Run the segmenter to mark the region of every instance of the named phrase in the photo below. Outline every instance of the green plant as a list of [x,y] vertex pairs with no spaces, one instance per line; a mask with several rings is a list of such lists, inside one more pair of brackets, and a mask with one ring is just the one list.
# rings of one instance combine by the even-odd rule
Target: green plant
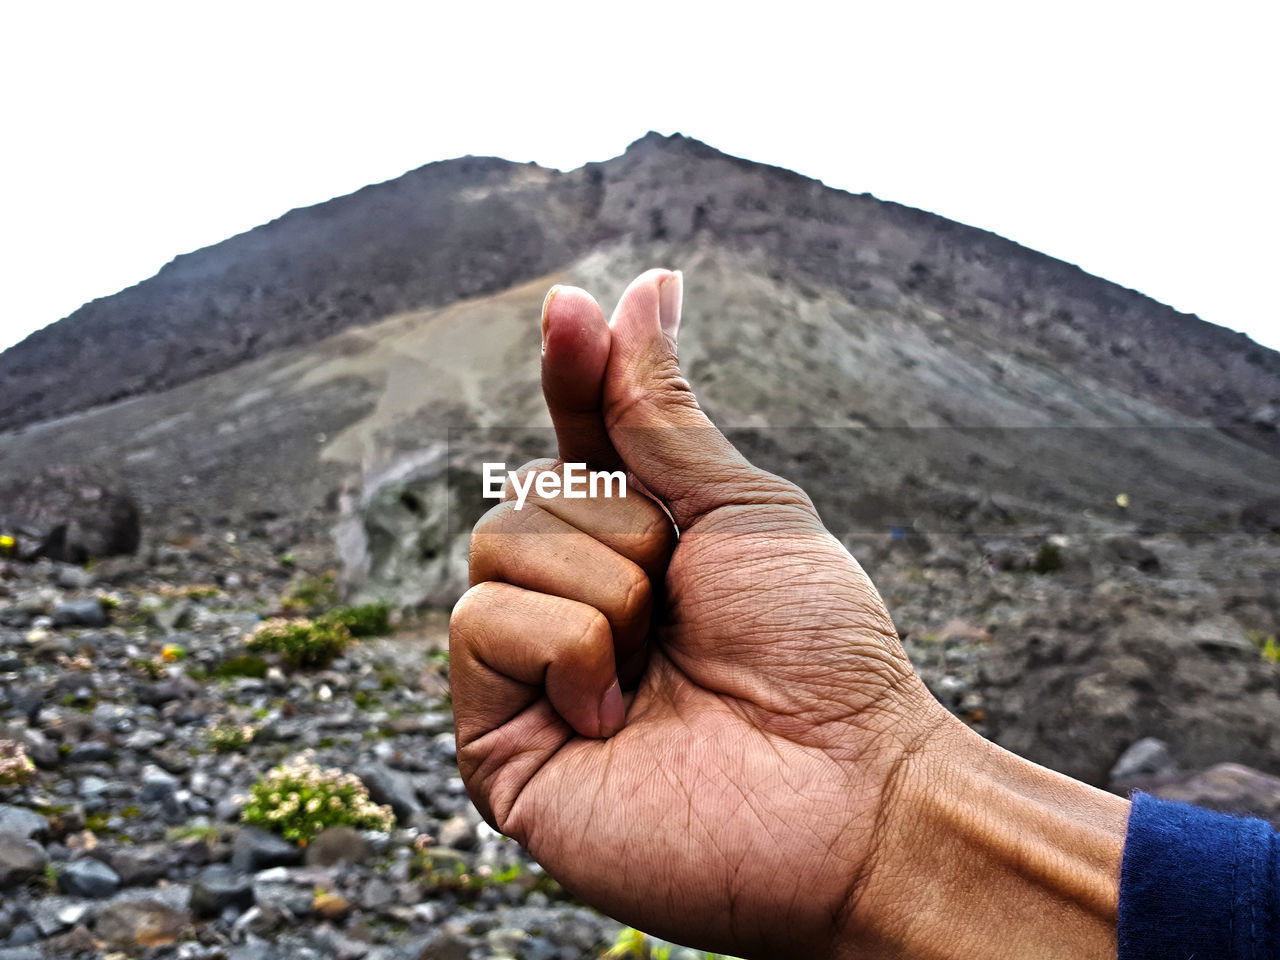
[[258,732],[258,728],[250,724],[226,724],[211,726],[206,733],[208,745],[217,753],[228,753],[240,751],[252,743]]
[[248,654],[233,657],[218,664],[213,671],[215,676],[225,679],[243,677],[262,679],[268,674],[268,664],[262,657]]
[[1031,568],[1038,574],[1045,574],[1061,570],[1064,566],[1064,561],[1060,548],[1054,543],[1044,543],[1039,548]]
[[1269,662],[1275,664],[1280,664],[1280,642],[1275,634],[1265,634],[1261,631],[1255,630],[1249,630],[1246,635],[1259,650],[1262,657]]
[[346,627],[353,637],[383,636],[391,631],[389,619],[390,607],[387,603],[370,603],[361,605],[336,608],[323,616],[319,622],[340,624]]
[[389,831],[396,821],[390,807],[373,804],[364,785],[356,776],[333,769],[323,769],[314,763],[310,751],[304,751],[266,774],[251,787],[250,796],[242,812],[242,820],[281,833],[286,839],[305,844],[326,828],[339,825]]
[[302,668],[327,666],[345,650],[351,639],[350,633],[344,625],[303,619],[272,618],[258,625],[247,641],[247,648],[254,652],[276,652],[291,666]]
[[315,616],[339,604],[335,572],[327,571],[320,576],[304,578],[283,599],[281,605],[286,612]]
[[8,740],[0,740],[0,786],[22,785],[28,783],[35,774],[35,766],[26,754],[24,745],[20,742]]
[[[601,960],[670,960],[672,953],[672,944],[651,937],[633,927],[626,927],[620,932],[613,945],[601,955]],[[699,960],[734,960],[726,956],[713,953],[698,953]]]

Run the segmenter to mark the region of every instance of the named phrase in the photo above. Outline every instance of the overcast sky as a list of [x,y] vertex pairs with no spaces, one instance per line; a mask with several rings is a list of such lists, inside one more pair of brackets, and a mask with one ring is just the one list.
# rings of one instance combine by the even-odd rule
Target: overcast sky
[[173,256],[223,239],[299,206],[322,201],[431,161],[472,152],[568,169],[614,156],[648,130],[686,133],[729,153],[789,168],[853,192],[867,192],[988,229],[1279,348],[1280,88],[1276,3],[935,3],[628,4],[590,3],[220,3],[9,3],[0,8],[0,209],[4,298],[0,311],[0,348],[100,297],[148,277]]

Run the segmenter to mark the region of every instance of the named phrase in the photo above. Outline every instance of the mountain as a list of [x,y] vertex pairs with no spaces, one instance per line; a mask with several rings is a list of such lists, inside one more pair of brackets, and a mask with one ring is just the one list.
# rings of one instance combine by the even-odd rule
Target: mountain
[[[0,355],[0,482],[69,462],[114,470],[138,497],[153,564],[179,553],[267,557],[253,584],[289,576],[297,557],[322,555],[360,570],[401,570],[399,584],[367,582],[368,595],[402,597],[428,563],[441,606],[465,584],[465,537],[480,510],[479,462],[547,454],[553,449],[538,384],[539,306],[551,283],[578,283],[610,309],[630,279],[650,265],[683,268],[686,285],[681,364],[709,413],[756,461],[797,481],[878,583],[912,656],[941,700],[990,737],[1039,761],[1101,784],[1125,747],[1149,735],[1166,739],[1176,760],[1193,767],[1233,758],[1280,774],[1280,671],[1266,658],[1280,632],[1280,354],[985,231],[727,155],[689,138],[647,135],[618,157],[563,173],[485,157],[444,161],[281,219],[174,261],[150,281],[94,303]],[[408,481],[423,474],[446,491],[428,504]],[[337,520],[359,535],[337,551],[327,536]],[[448,515],[427,533],[422,516],[443,501]]]
[[[1280,353],[994,235],[867,195],[851,195],[790,172],[728,156],[692,139],[650,133],[617,158],[563,173],[486,157],[444,161],[310,208],[175,260],[149,281],[86,306],[0,355],[3,474],[66,461],[99,461],[122,471],[154,519],[303,513],[333,505],[344,481],[453,428],[546,425],[536,385],[537,307],[551,282],[579,282],[608,302],[640,269],[657,264],[683,267],[688,281],[685,368],[711,411],[725,426],[757,428],[743,442],[768,463],[811,484],[839,524],[890,511],[938,523],[997,490],[1020,511],[1072,513],[1137,488],[1134,516],[1183,517],[1193,526],[1220,523],[1235,509],[1275,493]],[[856,486],[836,480],[852,457],[867,465]]]

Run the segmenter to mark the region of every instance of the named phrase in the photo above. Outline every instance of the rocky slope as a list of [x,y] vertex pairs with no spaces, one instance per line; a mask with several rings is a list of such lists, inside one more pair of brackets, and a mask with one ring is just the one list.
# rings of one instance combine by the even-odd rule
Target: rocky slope
[[806,283],[829,288],[858,310],[898,309],[906,299],[937,318],[937,328],[963,340],[976,331],[1017,339],[1021,354],[1076,371],[1224,426],[1275,433],[1279,357],[1247,340],[993,235],[910,208],[833,190],[797,174],[724,155],[695,140],[648,134],[617,158],[564,173],[487,157],[437,162],[345,197],[300,210],[214,246],[177,258],[152,279],[92,303],[0,355],[0,426],[14,426],[183,383],[288,345],[303,344],[404,309],[438,305],[499,291],[567,265],[588,252],[624,238],[640,243],[692,243],[758,255],[768,275],[804,290]]

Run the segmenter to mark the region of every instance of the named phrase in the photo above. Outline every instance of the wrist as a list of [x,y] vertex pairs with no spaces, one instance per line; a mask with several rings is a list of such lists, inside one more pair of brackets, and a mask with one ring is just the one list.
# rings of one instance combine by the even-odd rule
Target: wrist
[[902,762],[886,798],[876,856],[849,909],[850,951],[837,948],[836,956],[912,957],[927,960],[974,957],[1049,960],[1115,956],[1115,931],[1121,859],[1129,802],[1026,761],[981,738],[947,714]]

